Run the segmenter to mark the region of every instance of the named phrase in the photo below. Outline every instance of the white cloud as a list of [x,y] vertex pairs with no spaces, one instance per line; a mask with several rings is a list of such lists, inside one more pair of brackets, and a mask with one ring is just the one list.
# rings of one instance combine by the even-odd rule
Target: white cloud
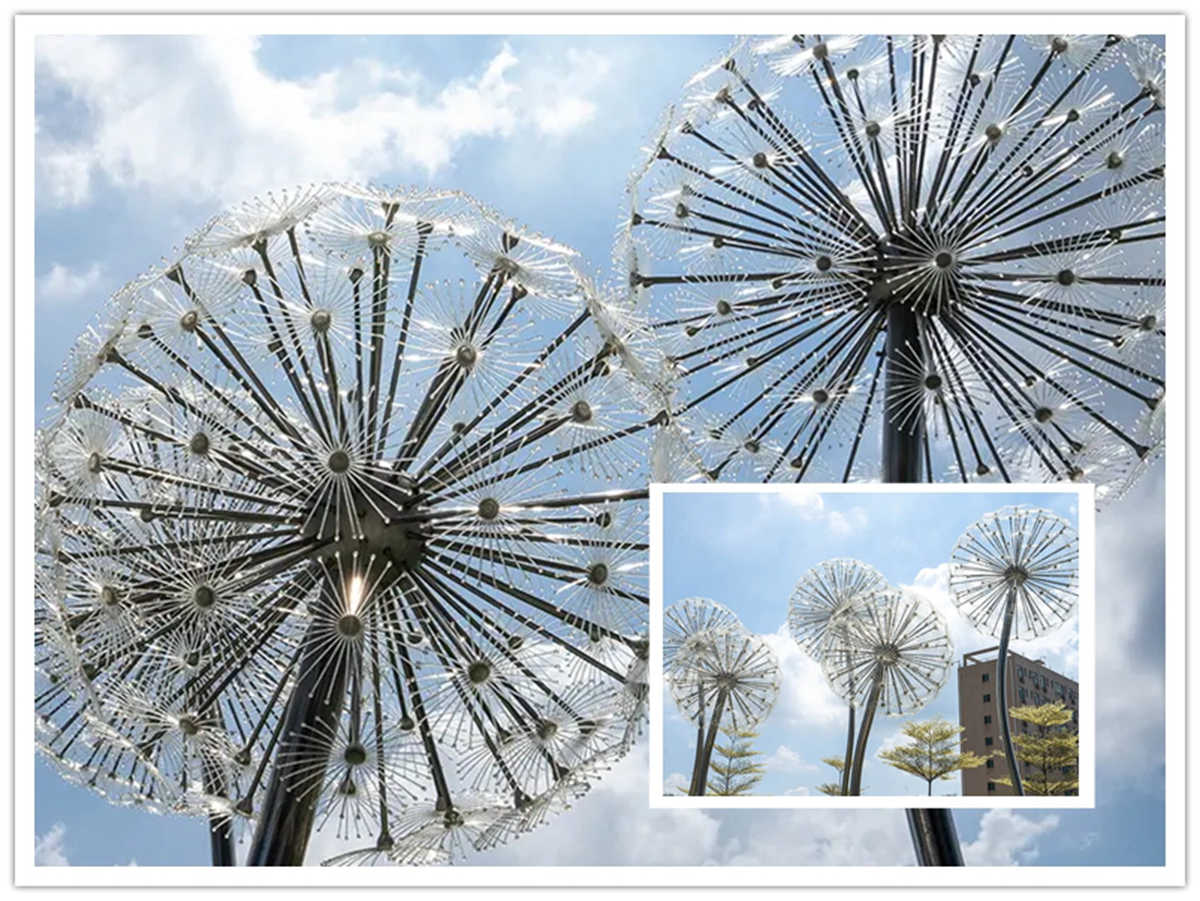
[[1008,866],[1032,863],[1038,856],[1037,839],[1043,834],[1057,828],[1059,821],[1058,815],[1049,815],[1038,818],[1028,817],[1007,809],[990,809],[981,818],[979,832],[975,841],[964,844],[962,849],[965,863],[970,866]]
[[34,858],[35,865],[42,866],[70,866],[65,850],[64,842],[66,827],[62,822],[57,822],[45,833],[35,837]]
[[39,74],[67,91],[88,122],[87,139],[57,135],[46,121],[39,122],[40,193],[62,207],[88,201],[99,176],[126,189],[153,191],[156,197],[230,201],[268,188],[317,180],[369,179],[383,171],[408,170],[427,179],[452,166],[461,147],[474,138],[534,137],[552,141],[576,132],[596,116],[595,96],[610,70],[608,58],[594,51],[572,49],[550,60],[526,64],[506,45],[476,72],[435,87],[419,73],[368,59],[356,60],[312,78],[293,80],[276,77],[260,66],[256,37],[227,35],[217,39],[202,36],[141,38],[66,35],[38,41]]
[[772,714],[772,720],[782,721],[790,726],[814,729],[845,721],[846,705],[830,688],[819,664],[799,647],[788,633],[785,623],[776,633],[761,635],[776,655],[780,671],[781,687],[779,696]]
[[68,303],[81,299],[96,289],[104,275],[103,267],[98,263],[93,263],[82,269],[76,269],[56,262],[46,274],[39,279],[37,286],[38,299],[42,301]]
[[818,765],[805,761],[801,754],[793,749],[781,744],[777,747],[775,751],[763,758],[762,762],[769,772],[791,772],[814,771],[819,769]]

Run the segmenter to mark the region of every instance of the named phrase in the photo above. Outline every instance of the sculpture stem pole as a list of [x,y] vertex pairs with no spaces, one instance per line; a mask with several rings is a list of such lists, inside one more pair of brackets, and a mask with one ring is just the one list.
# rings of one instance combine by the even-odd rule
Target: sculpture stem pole
[[1004,619],[999,644],[996,670],[997,680],[997,714],[1000,726],[1006,762],[1014,794],[1020,796],[1024,795],[1021,777],[1012,742],[1007,696],[1007,664],[1008,648],[1015,609],[1015,587],[1009,585],[1006,595]]
[[[892,300],[887,309],[885,395],[882,444],[882,479],[887,482],[920,482],[922,474],[922,448],[924,441],[924,420],[922,414],[915,417],[913,426],[907,429],[893,421],[887,410],[903,388],[903,377],[898,368],[905,346],[910,347],[910,353],[923,353],[918,330],[916,314],[905,304]],[[963,861],[953,818],[949,810],[922,808],[907,810],[907,817],[918,863],[922,866],[963,866]]]
[[721,689],[718,693],[707,735],[704,745],[704,753],[699,772],[696,795],[706,795],[707,785],[707,774],[710,766],[712,753],[727,697],[726,689]]
[[865,753],[870,731],[883,687],[883,672],[882,667],[878,666],[865,707],[854,753],[854,758],[849,787],[849,795],[858,796],[861,792],[861,779]]
[[[330,661],[327,635],[322,642],[321,624],[314,622],[304,637],[297,678],[284,713],[283,729],[257,827],[247,858],[248,866],[302,866],[314,822],[317,803],[324,780],[324,771],[346,695],[347,666],[343,660]],[[333,602],[333,590],[327,578],[323,585],[326,602]],[[318,760],[322,761],[319,772],[312,764]]]
[[855,725],[855,708],[852,702],[848,709],[848,722],[846,746],[841,776],[841,794],[844,796],[849,794],[849,786],[851,763],[854,747]]
[[704,742],[706,731],[705,707],[703,687],[702,685],[698,687],[698,711],[696,745],[692,773],[688,793],[691,797],[702,793],[697,787],[703,771],[702,766]]

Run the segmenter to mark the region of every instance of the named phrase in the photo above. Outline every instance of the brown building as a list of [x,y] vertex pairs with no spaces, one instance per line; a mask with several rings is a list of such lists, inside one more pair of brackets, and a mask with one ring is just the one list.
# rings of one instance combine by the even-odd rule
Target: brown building
[[[962,770],[962,794],[980,796],[1011,795],[1013,790],[997,780],[1007,777],[1008,770],[1004,756],[1002,734],[997,720],[996,677],[997,647],[993,646],[963,656],[958,672],[959,722],[964,728],[961,748],[989,758],[986,766]],[[1076,682],[1046,667],[1041,660],[1032,660],[1010,651],[1007,674],[1009,707],[1061,702],[1074,713],[1073,725],[1078,730],[1078,686]],[[1017,720],[1010,720],[1012,738],[1030,729],[1029,725]]]

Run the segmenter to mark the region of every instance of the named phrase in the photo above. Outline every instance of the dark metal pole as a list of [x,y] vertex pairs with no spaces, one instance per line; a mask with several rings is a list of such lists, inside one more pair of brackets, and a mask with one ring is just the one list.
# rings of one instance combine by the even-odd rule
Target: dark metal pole
[[861,792],[861,781],[862,771],[869,734],[878,704],[883,685],[883,674],[881,670],[876,673],[867,701],[858,734],[849,786],[849,795],[858,796]]
[[[918,415],[915,427],[907,429],[892,421],[887,412],[889,402],[902,387],[901,376],[895,367],[906,344],[918,353],[922,353],[915,313],[905,304],[892,300],[887,313],[885,399],[882,446],[882,478],[888,482],[920,482],[922,475],[922,448],[924,437],[924,419]],[[953,817],[948,809],[908,809],[907,817],[919,866],[963,866],[963,861]]]
[[236,859],[234,849],[232,825],[228,816],[209,816],[211,858],[212,866],[236,866]]
[[702,772],[702,766],[704,743],[706,732],[705,704],[703,687],[701,684],[698,688],[698,716],[696,745],[692,773],[688,793],[691,797],[702,793],[697,787],[698,781]]
[[707,776],[711,761],[712,753],[727,697],[727,691],[722,688],[718,693],[708,733],[705,742],[704,753],[699,773],[696,795],[702,795],[707,793]]
[[855,708],[852,702],[848,709],[848,724],[846,745],[841,776],[841,794],[845,797],[849,792],[849,784],[851,764],[854,746],[855,724]]
[[1006,592],[1005,613],[999,643],[996,672],[998,684],[997,689],[997,713],[1001,730],[1004,752],[1013,790],[1016,795],[1024,796],[1023,786],[1012,742],[1007,699],[1007,657],[1015,604],[1015,590],[1011,585]]
[[[323,624],[313,623],[306,634],[297,679],[284,714],[285,721],[270,780],[264,797],[261,816],[247,858],[247,866],[299,866],[303,864],[323,781],[324,765],[318,774],[312,762],[327,760],[344,702],[347,668],[341,660],[329,660],[328,636],[316,634]],[[332,587],[326,579],[323,588],[328,603],[334,603]]]

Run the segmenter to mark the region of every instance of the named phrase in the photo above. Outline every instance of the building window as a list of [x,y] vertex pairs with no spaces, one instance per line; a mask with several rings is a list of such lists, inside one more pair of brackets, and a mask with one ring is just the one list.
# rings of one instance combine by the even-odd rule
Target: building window
[[984,715],[984,724],[986,725],[991,724],[992,720],[992,719],[991,715]]
[[988,758],[986,761],[986,768],[994,768],[994,759]]
[[990,736],[986,736],[984,740],[985,742],[985,746],[993,746],[993,738]]
[[986,672],[982,674],[982,682],[986,682],[985,683],[990,681],[990,674]]
[[990,693],[987,693],[983,694],[983,701],[984,703],[988,703],[991,701],[991,697]]
[[989,781],[987,784],[987,788],[988,792],[995,792],[996,786],[994,782]]

